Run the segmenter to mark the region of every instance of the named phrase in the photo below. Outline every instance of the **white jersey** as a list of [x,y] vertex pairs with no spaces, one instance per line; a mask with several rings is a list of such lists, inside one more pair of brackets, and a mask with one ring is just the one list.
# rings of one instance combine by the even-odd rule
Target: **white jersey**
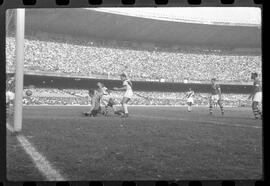
[[126,91],[124,95],[124,97],[130,98],[130,100],[133,95],[132,86],[132,84],[130,80],[126,80],[124,81],[123,82],[123,86],[127,87],[126,88]]
[[15,96],[15,94],[13,92],[9,91],[7,91],[6,94],[6,103],[10,103],[8,102],[14,100]]
[[102,94],[105,95],[109,95],[108,89],[106,87],[102,87],[101,90]]
[[107,87],[102,87],[101,89],[102,95],[102,99],[106,99],[110,97],[110,94]]

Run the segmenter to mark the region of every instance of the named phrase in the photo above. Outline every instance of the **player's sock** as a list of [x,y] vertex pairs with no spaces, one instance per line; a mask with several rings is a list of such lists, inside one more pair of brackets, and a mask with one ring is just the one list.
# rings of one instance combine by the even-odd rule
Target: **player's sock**
[[261,117],[260,111],[256,108],[253,110],[253,112],[255,119],[260,119]]
[[224,115],[224,108],[222,107],[220,107],[221,111],[221,114]]
[[252,107],[253,112],[255,119],[257,119],[262,118],[262,114],[259,109],[258,106],[259,105],[255,102],[253,102]]
[[211,104],[209,107],[209,113],[212,115],[213,106]]
[[128,114],[127,104],[123,104],[124,112],[126,114]]
[[106,105],[105,108],[105,113],[103,114],[107,115],[109,111],[108,110],[108,105]]
[[222,104],[220,100],[218,102],[219,107],[220,105],[221,114],[224,115],[224,109]]

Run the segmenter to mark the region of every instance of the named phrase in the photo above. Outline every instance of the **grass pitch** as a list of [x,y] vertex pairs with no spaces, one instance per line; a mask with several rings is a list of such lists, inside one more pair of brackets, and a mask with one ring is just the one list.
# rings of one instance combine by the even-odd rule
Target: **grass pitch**
[[[216,109],[211,117],[206,107],[196,107],[189,114],[185,107],[129,107],[130,118],[120,118],[115,116],[107,117],[102,116],[91,118],[82,116],[82,111],[87,111],[88,107],[80,106],[25,106],[23,110],[23,134],[32,144],[67,180],[192,180],[217,179],[221,180],[232,179],[262,179],[262,121],[253,119],[251,108],[226,108],[224,117]],[[19,144],[16,137],[7,132],[7,176],[9,180],[46,180],[38,170]]]

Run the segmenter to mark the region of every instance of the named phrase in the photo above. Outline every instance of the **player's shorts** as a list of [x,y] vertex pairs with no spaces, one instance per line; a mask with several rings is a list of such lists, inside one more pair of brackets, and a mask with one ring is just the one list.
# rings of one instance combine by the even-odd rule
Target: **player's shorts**
[[187,103],[192,103],[193,105],[194,101],[193,98],[188,98],[187,101]]
[[214,101],[212,102],[217,103],[219,99],[219,95],[211,95],[210,99],[212,100],[210,101]]
[[131,91],[126,91],[124,95],[124,97],[131,99],[133,95],[133,92]]
[[253,101],[256,102],[262,102],[262,92],[256,92],[253,98]]

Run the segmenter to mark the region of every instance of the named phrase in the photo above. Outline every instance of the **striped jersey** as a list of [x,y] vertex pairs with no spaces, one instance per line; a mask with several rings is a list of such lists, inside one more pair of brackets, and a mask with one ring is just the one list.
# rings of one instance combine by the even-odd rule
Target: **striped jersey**
[[188,97],[186,98],[190,98],[194,96],[194,91],[188,91],[186,96]]

